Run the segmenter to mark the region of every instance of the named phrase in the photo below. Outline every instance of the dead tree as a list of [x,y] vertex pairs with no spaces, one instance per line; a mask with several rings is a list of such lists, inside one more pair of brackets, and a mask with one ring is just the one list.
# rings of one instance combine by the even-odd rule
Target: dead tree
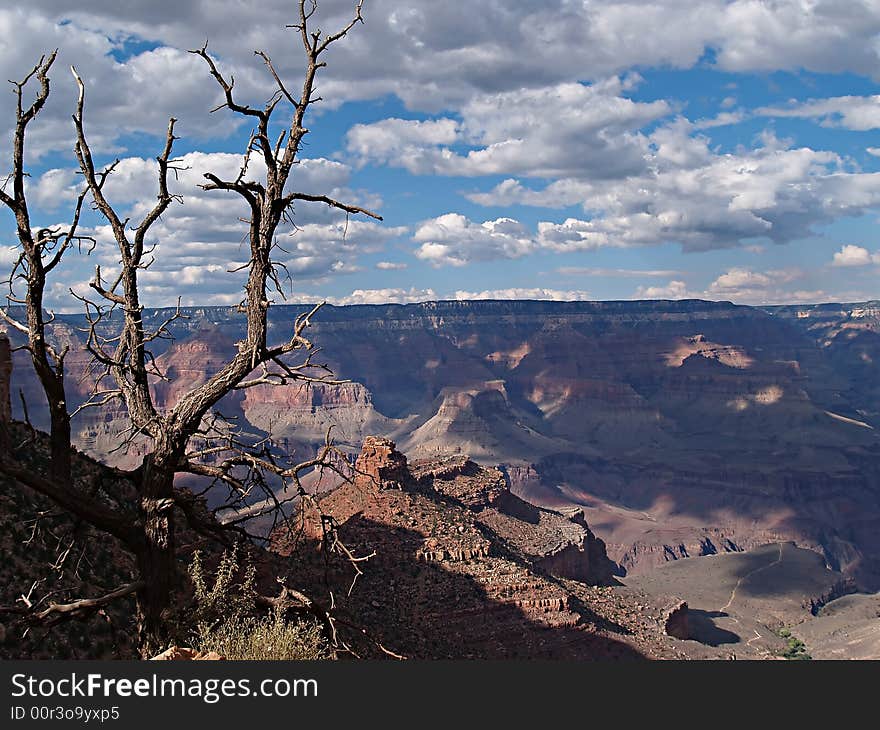
[[[167,619],[179,581],[175,549],[175,525],[180,515],[193,530],[215,537],[225,531],[245,531],[238,519],[221,525],[207,517],[192,492],[174,487],[178,473],[198,474],[224,483],[241,503],[259,487],[267,500],[267,511],[284,508],[265,481],[264,472],[297,483],[302,470],[322,465],[335,470],[329,441],[316,459],[282,466],[265,445],[242,445],[214,409],[233,390],[266,383],[284,384],[294,381],[329,382],[329,369],[312,359],[317,351],[304,334],[320,305],[297,318],[283,342],[269,343],[267,318],[272,287],[280,289],[280,265],[274,261],[277,228],[292,217],[294,205],[301,202],[323,203],[348,215],[361,214],[383,220],[371,211],[321,195],[285,189],[308,130],[304,124],[308,108],[317,101],[314,84],[327,48],[347,35],[362,20],[360,0],[350,22],[336,33],[326,34],[308,25],[316,10],[315,0],[298,0],[299,21],[292,26],[302,43],[306,65],[300,96],[291,95],[266,53],[257,51],[278,89],[262,108],[252,108],[235,100],[233,79],[224,77],[205,47],[191,52],[203,58],[225,101],[218,107],[251,119],[255,126],[246,148],[240,173],[232,180],[205,173],[204,190],[237,194],[247,204],[249,257],[244,295],[240,306],[247,328],[234,356],[202,384],[182,395],[174,406],[162,411],[155,406],[150,386],[152,378],[163,377],[150,352],[151,342],[169,335],[168,326],[178,313],[155,329],[145,326],[139,284],[139,273],[150,266],[149,231],[176,199],[169,189],[169,176],[174,170],[175,119],[170,119],[162,151],[158,157],[157,198],[154,207],[136,224],[119,214],[105,195],[104,187],[116,164],[99,171],[90,149],[84,116],[85,85],[73,69],[80,93],[73,118],[76,136],[75,153],[93,206],[109,224],[119,255],[119,270],[106,281],[99,267],[91,284],[95,298],[82,298],[86,308],[88,348],[100,370],[93,402],[102,404],[116,398],[125,402],[133,433],[148,440],[149,450],[138,467],[125,475],[135,485],[137,517],[133,520],[59,483],[0,461],[0,468],[100,530],[121,541],[134,557],[138,571],[133,582],[97,601],[101,605],[119,595],[135,594],[140,653],[147,657],[167,646]],[[293,110],[285,129],[275,141],[269,138],[270,123],[281,102],[289,103]],[[96,605],[94,601],[54,607],[49,614],[56,616]],[[258,180],[249,173],[249,161],[258,154],[264,169]],[[105,333],[110,316],[121,317],[121,325],[111,336]],[[33,249],[23,218],[19,228]]]
[[[33,366],[47,399],[50,418],[50,474],[53,480],[63,484],[71,482],[71,429],[64,382],[64,361],[67,349],[57,350],[47,339],[47,324],[51,323],[44,310],[44,299],[47,277],[59,264],[63,256],[74,242],[85,240],[76,234],[86,190],[78,197],[68,230],[33,229],[25,193],[25,144],[27,128],[44,106],[50,94],[49,71],[56,57],[57,50],[41,59],[22,81],[13,83],[16,102],[16,116],[13,140],[13,168],[0,191],[0,199],[15,216],[20,251],[9,277],[7,300],[25,309],[25,323],[13,317],[4,309],[0,309],[0,316],[6,323],[26,336],[27,344],[23,346],[29,353]],[[36,98],[28,107],[24,103],[24,90],[33,78],[38,84]],[[25,290],[20,295],[15,287],[22,283]],[[5,189],[11,184],[11,193]]]

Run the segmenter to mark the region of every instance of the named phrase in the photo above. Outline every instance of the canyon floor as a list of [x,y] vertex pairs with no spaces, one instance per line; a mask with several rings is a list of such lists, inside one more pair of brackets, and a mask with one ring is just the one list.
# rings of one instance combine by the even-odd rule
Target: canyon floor
[[880,620],[878,595],[850,594],[856,587],[838,572],[828,569],[822,557],[812,551],[801,549],[789,542],[762,546],[746,552],[684,559],[666,564],[648,574],[623,580],[622,593],[646,594],[671,593],[688,602],[690,640],[727,650],[737,658],[773,658],[785,653],[788,634],[803,640],[812,658],[879,658]]

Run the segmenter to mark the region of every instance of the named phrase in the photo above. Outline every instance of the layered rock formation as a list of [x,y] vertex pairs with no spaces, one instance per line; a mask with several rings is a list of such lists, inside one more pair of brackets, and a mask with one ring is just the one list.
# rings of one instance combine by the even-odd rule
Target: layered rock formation
[[406,457],[396,450],[394,442],[386,438],[371,436],[365,439],[361,452],[356,461],[354,480],[356,485],[371,489],[403,489],[404,485],[412,481],[412,476],[408,470]]
[[594,584],[605,584],[611,581],[616,566],[607,556],[604,543],[595,536],[588,526],[581,510],[571,510],[568,515],[549,509],[538,507],[516,496],[511,492],[504,473],[494,468],[483,468],[465,456],[414,461],[412,472],[419,486],[449,498],[478,514],[477,520],[543,573]]
[[[609,579],[610,561],[580,516],[569,517],[533,506],[510,493],[499,470],[483,468],[464,457],[418,461],[411,467],[389,439],[367,438],[357,462],[357,477],[318,499],[318,509],[304,506],[306,533],[318,536],[315,527],[332,517],[334,540],[340,540],[355,557],[371,556],[357,565],[363,572],[352,587],[351,565],[333,553],[332,542],[301,540],[279,530],[272,548],[293,558],[291,581],[311,583],[313,592],[331,589],[347,615],[356,616],[396,651],[417,657],[561,657],[596,658],[676,655],[677,647],[665,642],[660,615],[649,621],[633,607],[583,582]],[[615,622],[625,617],[636,622],[627,629]]]
[[[271,432],[280,446],[299,455],[310,454],[332,424],[337,440],[354,451],[369,432],[387,434],[415,459],[459,452],[503,468],[516,495],[553,509],[581,508],[613,558],[633,575],[682,556],[745,549],[769,540],[791,540],[815,550],[869,588],[880,586],[880,344],[880,306],[873,304],[759,308],[692,300],[676,302],[462,302],[325,308],[314,322],[312,335],[345,385],[302,385],[248,390],[219,407],[257,435]],[[157,355],[176,380],[157,384],[157,401],[172,405],[180,388],[207,376],[241,336],[242,317],[230,308],[189,309],[172,327],[177,343]],[[127,423],[121,411],[82,412],[74,422],[79,445],[100,458],[111,452]],[[74,316],[60,315],[54,324],[57,339],[71,344],[70,404],[77,405],[89,388]],[[44,418],[41,392],[21,368],[13,389],[23,388],[35,424]],[[270,309],[270,337],[280,339],[302,307]],[[168,311],[145,312],[148,326],[167,317]]]

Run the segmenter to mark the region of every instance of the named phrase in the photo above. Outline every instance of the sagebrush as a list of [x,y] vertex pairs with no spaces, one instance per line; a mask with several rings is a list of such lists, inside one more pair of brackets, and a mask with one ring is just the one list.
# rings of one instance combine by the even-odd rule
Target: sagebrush
[[244,565],[240,564],[237,547],[222,554],[212,580],[206,572],[199,552],[195,551],[189,570],[194,588],[194,607],[188,643],[196,650],[216,653],[230,660],[314,660],[331,658],[332,652],[317,623],[305,620],[288,620],[281,610],[273,610],[267,615],[258,615],[256,604],[256,570],[251,560],[245,558]]

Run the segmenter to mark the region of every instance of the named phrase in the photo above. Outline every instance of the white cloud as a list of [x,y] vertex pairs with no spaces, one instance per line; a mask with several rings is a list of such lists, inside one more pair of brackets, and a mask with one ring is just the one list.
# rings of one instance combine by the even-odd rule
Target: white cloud
[[[612,177],[642,170],[647,140],[636,130],[669,113],[670,107],[664,100],[640,104],[620,95],[631,84],[628,80],[615,77],[592,85],[567,83],[541,88],[523,89],[476,97],[463,105],[460,124],[451,119],[416,121],[392,118],[353,127],[348,134],[348,150],[362,159],[405,168],[412,173],[466,176],[497,174],[519,174],[533,176],[571,176]],[[455,144],[474,147],[465,153],[452,149]]]
[[[181,48],[158,46],[117,61],[112,54],[119,49],[125,39],[95,24],[58,23],[64,16],[54,17],[31,6],[0,10],[0,37],[5,38],[0,50],[0,73],[3,79],[22,79],[38,61],[40,54],[58,47],[58,56],[50,72],[51,92],[47,105],[28,129],[27,152],[31,161],[53,151],[70,155],[73,144],[70,116],[75,106],[77,88],[68,68],[74,64],[86,84],[85,127],[93,152],[115,154],[123,151],[118,141],[121,135],[136,133],[163,135],[171,115],[178,119],[177,134],[196,140],[228,136],[242,123],[232,115],[211,115],[209,111],[219,103],[219,87],[210,79],[203,61]],[[14,104],[4,104],[0,109],[0,129],[10,130],[14,122]],[[252,88],[244,74],[238,80],[243,94]],[[10,148],[8,136],[4,133],[0,150],[5,156]],[[37,86],[31,79],[26,98],[32,98]]]
[[[403,304],[442,300],[487,300],[491,299],[514,300],[583,301],[591,300],[589,293],[581,290],[568,291],[542,288],[509,288],[476,292],[460,290],[442,297],[432,288],[421,289],[417,287],[407,288],[355,289],[350,295],[335,297],[323,297],[327,302],[337,305],[375,304],[394,303]],[[317,297],[295,295],[296,301],[320,301]]]
[[780,244],[799,240],[840,217],[860,215],[880,206],[880,173],[847,172],[843,159],[833,152],[796,147],[765,132],[758,147],[720,155],[709,148],[707,139],[695,133],[692,125],[682,118],[653,132],[646,171],[612,180],[562,178],[541,189],[528,187],[515,179],[506,179],[489,192],[468,195],[469,199],[482,205],[509,206],[519,204],[552,207],[579,204],[590,217],[538,222],[535,235],[511,219],[475,223],[455,213],[428,222],[418,229],[415,240],[423,244],[416,255],[436,265],[462,266],[476,260],[515,258],[540,250],[567,253],[617,247],[622,248],[678,244],[687,252],[748,246],[752,251],[765,240]]
[[[612,2],[556,0],[474,4],[463,23],[461,6],[417,0],[371,0],[365,8],[366,23],[336,47],[319,85],[327,105],[396,94],[410,111],[427,111],[440,117],[429,121],[391,119],[353,129],[347,143],[354,156],[417,171],[462,176],[499,175],[509,177],[492,191],[472,193],[470,200],[485,205],[582,206],[584,215],[564,214],[533,229],[507,217],[481,223],[459,216],[416,234],[419,257],[436,265],[458,265],[496,258],[517,258],[538,250],[569,251],[678,243],[689,251],[756,244],[755,239],[792,242],[839,217],[862,214],[880,204],[880,174],[857,173],[837,154],[788,146],[768,136],[759,147],[720,154],[699,131],[739,120],[735,98],[723,99],[719,116],[690,123],[682,118],[654,129],[656,122],[677,111],[668,102],[643,103],[627,98],[638,77],[620,75],[635,67],[691,68],[711,49],[718,69],[738,71],[805,69],[823,72],[851,71],[880,78],[880,8],[874,0],[735,0]],[[36,49],[60,47],[50,103],[34,124],[28,150],[32,157],[54,151],[69,155],[75,87],[66,66],[74,62],[88,83],[86,125],[98,153],[116,153],[131,133],[161,134],[171,113],[181,119],[177,132],[198,143],[234,132],[239,120],[224,110],[208,115],[220,96],[202,61],[184,52],[208,39],[224,70],[235,72],[237,93],[245,103],[262,103],[274,86],[252,50],[264,47],[294,88],[302,73],[302,58],[284,25],[293,21],[289,0],[264,0],[259,13],[237,0],[214,0],[210,3],[114,3],[86,0],[74,4],[32,0],[25,9],[0,9],[0,74],[19,79],[35,61]],[[187,272],[208,257],[214,266],[241,264],[243,229],[237,199],[196,189],[205,165],[237,173],[239,156],[191,152],[177,188],[186,195],[186,206],[173,206],[156,230],[155,302],[171,291],[174,272]],[[359,253],[378,250],[402,228],[382,228],[361,220],[340,230],[341,218],[325,206],[303,204],[296,211],[301,231],[278,239],[290,254],[282,257],[296,276],[316,279],[358,270]],[[876,128],[876,105],[866,96],[796,102],[779,110],[854,129]],[[108,187],[114,199],[136,216],[154,201],[154,161],[128,157]],[[326,160],[298,166],[296,186],[331,193],[375,208],[382,200],[350,187],[348,166]],[[45,210],[63,207],[75,190],[76,177],[60,167],[29,181],[37,204]],[[212,301],[233,300],[236,277],[216,271],[192,286]],[[352,10],[351,0],[322,0],[317,23],[325,29],[341,26]],[[0,107],[1,147],[8,142],[12,109]],[[114,256],[103,246],[96,255],[109,267]]]
[[538,226],[539,238],[545,247],[558,253],[565,253],[576,251],[591,250],[608,246],[625,246],[625,240],[629,234],[625,227],[616,228],[614,220],[606,219],[586,221],[570,218],[559,224],[547,222],[540,222]]
[[733,112],[722,112],[711,118],[697,120],[693,125],[695,129],[707,129],[724,126],[728,126],[738,124],[746,118],[746,113],[738,110]]
[[404,270],[408,268],[407,264],[403,262],[398,262],[380,261],[375,264],[375,267],[380,270]]
[[832,265],[836,267],[850,267],[865,266],[873,264],[880,264],[880,252],[871,253],[865,248],[860,246],[848,244],[843,246],[840,251],[834,254]]
[[[0,263],[5,273],[16,262],[20,253],[20,248],[17,246],[0,246]],[[3,304],[5,307],[5,300]]]
[[745,288],[765,288],[772,282],[772,278],[766,274],[741,268],[735,268],[721,275],[710,285],[709,290],[720,294]]
[[474,261],[483,261],[504,258],[518,258],[534,251],[536,247],[534,238],[520,222],[509,218],[500,218],[496,220],[476,223],[457,213],[449,213],[424,222],[417,229],[413,237],[416,242],[421,243],[415,254],[419,258],[435,266],[463,266]]
[[474,203],[485,206],[497,206],[506,207],[516,205],[523,205],[547,208],[562,208],[582,204],[587,197],[599,188],[584,180],[564,178],[552,182],[542,189],[535,189],[524,186],[518,179],[508,178],[499,183],[489,191],[481,193],[477,192],[466,194],[466,198]]
[[[335,47],[330,65],[321,76],[321,94],[329,103],[397,94],[409,108],[432,111],[458,107],[477,97],[606,77],[636,67],[692,68],[712,47],[718,68],[735,71],[807,70],[880,76],[880,7],[872,0],[776,0],[772,3],[753,0],[649,0],[643,3],[553,0],[474,4],[463,21],[461,6],[418,0],[374,0],[364,8],[365,24]],[[75,4],[33,0],[25,8],[2,10],[0,68],[3,78],[20,78],[36,49],[62,47],[61,69],[74,62],[86,75],[91,87],[108,92],[106,101],[91,109],[108,146],[118,134],[137,129],[156,132],[172,112],[182,118],[181,132],[221,135],[229,131],[234,117],[220,113],[204,124],[207,111],[219,97],[200,59],[182,53],[209,40],[227,72],[234,69],[239,95],[247,103],[261,103],[271,91],[273,83],[252,53],[257,47],[269,52],[282,75],[296,88],[304,63],[288,25],[294,21],[294,9],[287,0],[264,0],[258,13],[238,0],[186,3],[158,0],[148,3],[109,3],[104,0],[81,0]],[[341,27],[351,15],[353,1],[325,0],[319,8],[315,24],[325,30]],[[121,62],[109,54],[143,38],[156,46]],[[60,125],[68,122],[73,90],[64,91],[64,103],[47,115]],[[175,83],[156,83],[157,76]]]
[[[807,272],[797,269],[787,269],[756,271],[743,267],[734,267],[720,274],[703,290],[690,287],[685,280],[671,280],[665,285],[638,286],[634,294],[635,299],[690,299],[723,300],[741,304],[761,305],[820,302],[828,299],[827,293],[819,289],[809,290],[795,286],[809,276]],[[853,300],[864,299],[864,296],[855,296]]]
[[693,133],[693,125],[682,119],[658,129],[650,136],[651,146],[645,172],[612,180],[593,181],[564,178],[539,189],[526,186],[516,179],[505,180],[489,192],[468,195],[469,200],[482,205],[526,205],[551,207],[580,204],[590,217],[586,220],[570,218],[561,224],[541,224],[542,242],[557,250],[583,250],[604,246],[637,246],[679,243],[687,252],[750,245],[760,238],[783,244],[807,236],[816,228],[845,215],[861,215],[880,204],[880,174],[848,172],[839,154],[805,147],[795,148],[767,133],[757,147],[720,155],[709,148],[707,139]]
[[[199,187],[208,171],[224,179],[235,179],[243,161],[238,154],[193,152],[183,155],[176,164],[179,172],[168,181],[171,192],[180,195],[184,204],[174,203],[152,228],[147,240],[154,263],[142,275],[144,302],[149,306],[170,305],[182,292],[187,304],[240,302],[244,273],[238,271],[247,260],[247,208],[238,196],[218,191],[205,191]],[[359,271],[358,259],[361,254],[382,251],[386,241],[407,233],[407,227],[386,225],[357,216],[347,219],[345,214],[323,204],[303,202],[294,209],[295,226],[283,224],[277,231],[275,260],[284,266],[278,271],[288,292],[287,273],[296,281],[309,280],[318,281]],[[157,167],[156,160],[131,157],[121,159],[104,187],[107,196],[121,214],[136,222],[155,204]],[[350,167],[324,158],[303,159],[292,173],[290,187],[376,208],[382,200],[348,187]],[[76,194],[76,177],[70,170],[51,170],[36,181],[32,190],[35,200],[68,200]],[[101,265],[106,277],[118,268],[119,256],[108,225],[100,221],[91,228],[84,227],[81,232],[93,234],[99,243],[89,262],[79,259],[79,266]],[[248,172],[256,180],[262,174],[261,165],[255,157]],[[81,275],[73,268],[68,276]]]
[[430,174],[443,156],[443,152],[435,148],[454,144],[458,137],[458,125],[453,119],[444,119],[424,121],[389,118],[370,124],[355,124],[347,134],[347,149],[365,162],[369,160],[403,167],[416,174]]
[[396,303],[403,304],[437,300],[438,296],[433,289],[419,289],[414,287],[409,289],[396,288],[374,289],[360,289],[353,291],[350,295],[342,297],[328,297],[327,301],[337,305],[368,304]]
[[454,298],[460,300],[538,300],[561,301],[587,301],[593,299],[588,292],[580,290],[560,290],[541,288],[515,288],[510,288],[472,292],[461,290],[455,292]]
[[78,193],[76,189],[77,182],[82,186],[82,178],[77,176],[76,171],[68,168],[54,168],[47,171],[40,176],[34,185],[26,184],[28,199],[34,202],[45,211],[54,212],[60,207],[76,199]]
[[869,154],[876,157],[880,157],[880,148],[874,147],[870,147],[866,148],[866,150]]
[[718,39],[717,63],[721,68],[734,71],[751,71],[804,68],[808,70],[833,73],[849,70],[876,77],[879,48],[874,40],[880,28],[880,8],[871,0],[780,0],[771,3],[752,0],[735,0],[718,9],[718,17],[723,24],[714,30],[724,32],[724,37]]
[[620,269],[589,267],[564,266],[556,269],[557,273],[567,276],[573,275],[580,276],[612,277],[627,278],[653,277],[662,278],[676,276],[681,272],[670,270],[652,270],[630,269]]
[[636,291],[635,298],[640,299],[671,299],[673,300],[697,297],[688,291],[686,283],[680,280],[673,280],[662,286],[639,286]]
[[873,96],[842,96],[824,99],[815,99],[804,102],[794,101],[786,107],[765,107],[755,110],[756,115],[779,117],[818,118],[822,126],[837,127],[858,131],[865,131],[880,128],[880,95]]
[[730,300],[740,303],[755,304],[766,304],[815,301],[825,297],[825,293],[821,291],[790,290],[787,285],[797,282],[804,277],[804,272],[798,269],[788,269],[756,271],[741,267],[735,267],[717,277],[708,287],[705,294],[708,298]]

